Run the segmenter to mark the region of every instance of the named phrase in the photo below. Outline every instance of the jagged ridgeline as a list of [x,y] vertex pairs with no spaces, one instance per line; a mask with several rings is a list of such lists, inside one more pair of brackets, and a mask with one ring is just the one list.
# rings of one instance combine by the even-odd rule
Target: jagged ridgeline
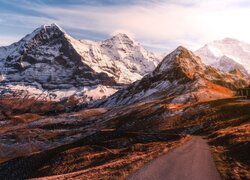
[[248,85],[249,79],[243,76],[223,72],[210,66],[205,65],[198,56],[185,48],[180,46],[175,50],[164,58],[163,60],[156,68],[153,72],[147,75],[141,80],[134,83],[127,88],[119,91],[103,102],[102,102],[104,106],[110,106],[125,105],[146,100],[152,100],[164,98],[169,98],[169,103],[182,104],[224,98],[233,96],[234,94],[233,90],[240,87],[244,87]]
[[[65,96],[69,96],[74,94],[78,96],[82,94],[90,99],[96,99],[108,96],[116,91],[116,85],[128,84],[140,79],[146,74],[152,71],[160,61],[160,57],[148,51],[131,38],[125,34],[118,34],[111,38],[104,41],[76,40],[66,33],[62,28],[55,24],[45,25],[38,28],[33,32],[29,34],[19,41],[9,46],[4,47],[0,47],[0,66],[1,74],[0,79],[4,89],[21,90],[27,90],[40,95],[43,91],[48,94],[53,94],[56,100],[63,98]],[[56,90],[64,90],[62,93]]]

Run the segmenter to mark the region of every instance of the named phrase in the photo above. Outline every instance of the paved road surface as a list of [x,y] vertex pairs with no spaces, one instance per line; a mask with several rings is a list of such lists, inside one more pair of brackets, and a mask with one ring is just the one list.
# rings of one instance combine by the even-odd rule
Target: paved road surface
[[200,137],[193,137],[190,141],[168,153],[158,158],[147,164],[137,172],[128,179],[133,180],[219,180],[221,179],[217,171],[214,163],[212,157],[209,147],[205,140]]

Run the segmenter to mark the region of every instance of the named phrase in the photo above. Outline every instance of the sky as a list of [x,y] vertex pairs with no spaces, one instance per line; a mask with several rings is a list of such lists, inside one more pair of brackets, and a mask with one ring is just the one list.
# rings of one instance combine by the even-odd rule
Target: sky
[[249,21],[250,15],[250,0],[0,0],[0,46],[8,45],[19,40],[24,36],[44,24],[48,24],[55,23],[62,27],[66,32],[75,38],[80,39],[103,40],[108,38],[117,33],[127,33],[141,44],[152,51],[164,53],[170,52],[180,45],[184,46],[191,50],[195,50],[201,47],[205,44],[214,40],[218,40],[227,37],[238,39],[246,42],[250,42],[250,25]]

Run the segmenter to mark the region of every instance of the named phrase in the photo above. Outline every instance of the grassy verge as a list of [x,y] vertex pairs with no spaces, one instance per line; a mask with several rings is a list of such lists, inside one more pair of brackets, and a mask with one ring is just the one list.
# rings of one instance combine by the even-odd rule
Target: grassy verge
[[226,159],[222,149],[214,146],[211,146],[211,149],[213,157],[216,167],[222,178],[223,179],[228,179],[230,178],[228,174],[229,170],[229,168],[228,163],[224,160]]
[[218,171],[223,179],[228,180],[230,179],[235,180],[250,179],[250,173],[249,168],[245,166],[241,163],[234,160],[232,157],[228,156],[228,150],[222,147],[219,147],[211,146],[211,148],[214,160]]

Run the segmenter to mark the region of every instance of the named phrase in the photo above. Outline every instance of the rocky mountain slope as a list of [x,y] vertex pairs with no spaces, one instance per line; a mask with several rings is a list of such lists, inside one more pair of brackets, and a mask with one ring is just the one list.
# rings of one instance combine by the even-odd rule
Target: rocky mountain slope
[[126,34],[118,34],[109,39],[102,41],[90,41],[88,40],[72,41],[73,46],[77,51],[83,58],[85,63],[92,67],[96,72],[103,72],[114,78],[118,83],[123,83],[128,84],[140,79],[146,74],[152,72],[162,59],[161,60],[161,56],[158,56],[148,51],[135,41]]
[[207,100],[223,98],[232,96],[233,94],[232,90],[236,88],[247,86],[250,81],[243,76],[235,74],[225,73],[202,63],[200,58],[190,51],[183,47],[179,47],[174,51],[166,56],[153,72],[147,75],[141,80],[134,83],[127,88],[119,91],[103,102],[104,105],[108,106],[121,105],[125,105],[140,101],[161,98],[169,98],[171,103],[179,104],[196,102],[199,101],[207,101]]
[[1,92],[8,91],[13,93],[17,92],[22,95],[24,91],[36,95],[45,94],[41,97],[51,97],[55,99],[59,99],[65,96],[77,95],[84,98],[88,97],[96,99],[103,97],[108,96],[116,91],[113,87],[118,84],[124,84],[133,82],[154,69],[159,62],[158,57],[146,50],[133,40],[124,34],[119,34],[107,40],[101,42],[84,40],[77,40],[68,35],[62,28],[55,24],[45,25],[38,28],[33,32],[29,34],[19,41],[9,46],[4,47],[0,47],[0,78]]
[[205,45],[201,48],[196,51],[195,53],[203,59],[205,64],[218,68],[223,71],[228,72],[232,71],[236,69],[239,69],[244,75],[249,76],[250,66],[249,60],[250,58],[250,44],[245,43],[235,39],[229,38],[224,38],[226,39],[214,41]]

